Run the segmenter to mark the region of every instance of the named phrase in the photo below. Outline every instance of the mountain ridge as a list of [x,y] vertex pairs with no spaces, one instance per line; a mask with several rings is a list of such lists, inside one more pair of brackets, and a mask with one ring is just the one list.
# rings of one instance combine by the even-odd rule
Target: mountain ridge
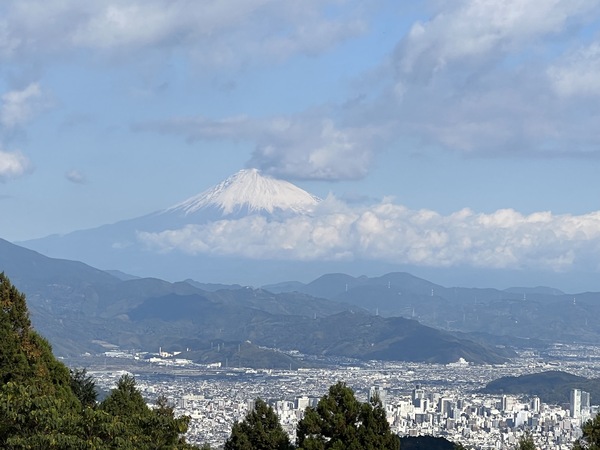
[[[69,356],[85,352],[98,353],[106,343],[124,348],[140,348],[149,351],[161,346],[165,348],[186,341],[193,347],[218,339],[241,342],[249,340],[258,345],[292,350],[297,349],[307,354],[362,359],[379,358],[383,359],[440,362],[451,362],[461,358],[477,363],[496,363],[505,361],[510,353],[422,325],[415,321],[402,318],[385,318],[370,314],[359,307],[296,292],[275,294],[263,289],[207,285],[216,291],[206,291],[186,282],[173,283],[153,278],[132,278],[124,280],[81,263],[52,259],[5,241],[0,243],[13,252],[0,252],[3,257],[0,269],[19,276],[30,304],[34,323],[62,355]],[[38,260],[52,267],[43,271],[31,269],[42,266]],[[59,283],[47,274],[56,272]],[[72,274],[73,268],[80,268],[79,272]]]

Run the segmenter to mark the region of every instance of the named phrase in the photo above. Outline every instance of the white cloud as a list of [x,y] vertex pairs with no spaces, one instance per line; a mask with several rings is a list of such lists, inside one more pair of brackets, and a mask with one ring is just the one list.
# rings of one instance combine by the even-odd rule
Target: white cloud
[[[595,100],[600,90],[597,78],[600,42],[598,38],[582,37],[581,28],[599,26],[600,4],[594,0],[555,0],[544,2],[533,0],[460,0],[453,2],[439,2],[429,21],[415,23],[399,43],[387,68],[389,76],[385,93],[369,109],[373,121],[395,123],[392,129],[397,137],[410,137],[426,146],[434,146],[469,154],[524,155],[535,157],[593,155],[600,155],[600,136],[597,132],[600,104]],[[581,41],[591,40],[580,49]]]
[[1,98],[0,111],[0,126],[6,129],[11,129],[23,125],[33,118],[38,111],[43,107],[43,95],[39,83],[32,83],[22,89],[10,91],[3,94]]
[[600,96],[600,78],[598,75],[600,72],[600,42],[595,42],[590,45],[579,49],[571,54],[566,55],[565,59],[548,68],[547,73],[554,88],[559,95],[568,97],[571,96]]
[[540,2],[536,0],[459,0],[451,2],[438,2],[440,8],[429,22],[416,22],[397,48],[398,67],[403,74],[416,74],[426,79],[449,66],[459,64],[464,68],[465,64],[480,68],[491,60],[496,60],[537,42],[547,36],[560,34],[567,26],[588,22],[590,14],[600,9],[596,0],[552,0]]
[[299,119],[287,121],[273,121],[268,132],[259,137],[257,146],[248,165],[252,167],[256,167],[271,175],[284,178],[333,180],[362,178],[367,174],[375,152],[374,143],[376,135],[374,131],[368,128],[339,128],[332,120],[326,119],[304,120]]
[[[390,59],[375,70],[362,86],[362,100],[281,117],[258,119],[245,115],[218,120],[206,119],[179,119],[146,125],[144,129],[183,134],[191,141],[198,139],[230,139],[247,141],[255,147],[248,166],[257,167],[270,174],[291,179],[356,179],[366,176],[379,149],[384,145],[396,142],[411,142],[414,147],[398,151],[417,151],[421,148],[437,147],[472,155],[561,156],[600,155],[600,135],[595,131],[599,128],[600,103],[588,97],[599,95],[600,41],[596,40],[580,48],[580,30],[587,26],[599,26],[600,4],[595,0],[553,0],[542,2],[535,0],[459,0],[432,3],[434,10],[429,20],[415,23],[400,41]],[[243,45],[258,45],[250,40]]]
[[68,170],[65,174],[65,178],[69,181],[76,184],[85,184],[87,181],[87,177],[80,171],[76,169]]
[[181,50],[196,57],[199,63],[210,65],[227,65],[258,60],[265,61],[271,58],[286,58],[297,53],[319,53],[330,48],[339,42],[364,32],[365,26],[352,1],[336,14],[331,14],[339,0],[291,0],[284,2],[273,0],[210,0],[199,2],[191,0],[109,0],[101,2],[82,2],[75,0],[20,0],[4,2],[0,7],[0,56],[46,56],[56,54],[67,54],[75,50],[91,50],[99,54],[142,57],[143,52],[149,50]]
[[7,152],[0,149],[0,181],[4,181],[12,178],[16,178],[25,174],[32,168],[29,160],[25,156],[18,152]]
[[553,215],[549,211],[525,215],[511,209],[499,210],[490,214],[477,213],[467,209],[445,216],[430,210],[411,210],[387,200],[369,207],[351,207],[331,197],[322,202],[312,216],[298,216],[282,220],[268,219],[259,215],[250,216],[237,220],[223,220],[201,225],[192,224],[180,229],[156,233],[138,232],[138,239],[149,248],[163,252],[180,251],[192,254],[225,255],[256,259],[276,259],[309,261],[326,260],[378,260],[392,263],[439,267],[466,266],[477,268],[543,269],[557,271],[571,270],[583,261],[593,259],[600,248],[600,211],[579,216],[567,215]]
[[232,117],[220,120],[212,120],[205,118],[175,119],[134,125],[134,130],[186,135],[188,141],[219,139],[236,140],[246,140],[255,144],[255,150],[247,165],[274,176],[289,179],[315,179],[326,180],[359,179],[367,174],[377,149],[377,142],[385,137],[386,132],[382,127],[370,126],[340,127],[330,119],[319,115],[299,115],[291,117],[274,117],[267,119],[256,119],[245,116]]

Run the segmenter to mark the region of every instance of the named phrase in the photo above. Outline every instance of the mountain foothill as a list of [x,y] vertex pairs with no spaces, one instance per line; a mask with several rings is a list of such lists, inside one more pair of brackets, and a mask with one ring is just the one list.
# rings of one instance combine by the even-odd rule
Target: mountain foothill
[[176,351],[190,351],[193,356],[204,361],[227,358],[225,352],[213,355],[215,346],[256,352],[255,358],[248,357],[248,363],[263,361],[263,365],[276,364],[290,366],[289,355],[270,362],[259,356],[261,348],[279,349],[283,352],[311,355],[364,359],[452,362],[461,359],[477,363],[495,363],[504,361],[512,354],[506,349],[500,349],[482,340],[477,341],[450,331],[428,327],[411,318],[378,316],[361,305],[295,290],[290,292],[274,292],[267,289],[233,285],[227,286],[186,281],[173,283],[152,278],[119,277],[79,262],[50,258],[0,239],[0,267],[27,295],[33,323],[38,330],[51,341],[57,354],[66,356],[105,350],[105,344],[154,351],[160,347]]

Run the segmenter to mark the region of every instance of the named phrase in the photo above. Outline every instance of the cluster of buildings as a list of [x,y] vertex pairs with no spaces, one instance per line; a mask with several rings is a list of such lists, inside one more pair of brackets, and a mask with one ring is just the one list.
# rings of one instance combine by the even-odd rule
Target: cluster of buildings
[[558,370],[590,378],[600,378],[600,347],[561,345],[544,354],[523,352],[509,364],[476,366],[463,361],[448,365],[401,362],[369,362],[329,361],[329,367],[292,370],[261,370],[223,367],[219,364],[201,366],[162,351],[150,358],[127,352],[86,357],[68,364],[75,367],[86,367],[102,390],[109,391],[123,373],[133,374],[141,391],[150,404],[163,394],[171,400],[177,414],[186,414],[192,417],[187,436],[189,442],[201,445],[207,443],[214,449],[220,448],[230,434],[233,423],[242,420],[253,407],[255,398],[262,398],[275,409],[285,430],[294,440],[297,425],[307,406],[314,406],[333,384],[341,380],[353,389],[358,400],[364,402],[375,395],[382,401],[392,430],[400,436],[432,435],[439,436],[473,449],[514,449],[521,437],[529,433],[540,450],[571,450],[574,442],[581,434],[581,424],[598,413],[588,393],[580,389],[573,389],[568,403],[558,405],[544,404],[544,399],[484,394],[479,391],[491,381],[503,377]]
[[574,441],[581,436],[581,423],[591,417],[593,411],[589,403],[589,394],[577,389],[573,390],[575,398],[585,397],[587,401],[565,405],[550,405],[542,403],[539,397],[524,399],[512,396],[493,397],[475,394],[454,396],[427,391],[418,385],[412,392],[410,397],[386,405],[387,416],[393,431],[402,436],[415,436],[424,435],[441,436],[469,447],[479,449],[513,449],[523,435],[530,434],[539,449],[571,449]]
[[[383,402],[392,431],[401,436],[418,436],[423,435],[440,436],[473,449],[514,449],[520,438],[527,434],[533,438],[537,448],[551,450],[571,450],[575,440],[581,436],[581,424],[595,412],[587,403],[571,404],[567,407],[543,404],[537,396],[525,401],[513,396],[502,396],[498,398],[475,395],[464,397],[452,397],[433,392],[428,392],[418,385],[409,396],[389,402],[385,388],[376,385],[370,389],[369,396],[376,395]],[[223,399],[216,401],[188,394],[177,401],[177,413],[192,415],[192,425],[189,433],[190,441],[200,443],[210,441],[216,446],[227,438],[231,423],[240,420],[254,407],[254,401],[227,401]],[[279,416],[281,424],[291,437],[295,439],[296,427],[306,408],[317,404],[320,398],[303,395],[290,400],[273,400],[269,402]],[[575,399],[585,393],[579,390],[574,390]],[[224,430],[219,430],[218,424],[224,425]]]

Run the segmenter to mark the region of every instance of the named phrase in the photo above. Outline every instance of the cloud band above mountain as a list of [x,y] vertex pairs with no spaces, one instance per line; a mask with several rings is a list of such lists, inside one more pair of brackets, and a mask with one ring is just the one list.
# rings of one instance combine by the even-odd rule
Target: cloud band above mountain
[[592,260],[600,248],[600,211],[579,216],[567,215],[553,215],[549,211],[525,215],[511,209],[499,210],[490,214],[479,213],[466,209],[444,216],[430,210],[411,210],[387,200],[369,207],[350,207],[331,196],[319,204],[312,215],[300,215],[282,220],[272,220],[260,215],[254,215],[235,220],[222,220],[202,225],[188,225],[183,228],[156,233],[138,232],[138,239],[150,249],[162,252],[180,251],[185,253],[243,257],[252,259],[313,260],[377,260],[394,263],[438,267],[468,266],[479,268],[542,269],[556,271],[565,271]]

